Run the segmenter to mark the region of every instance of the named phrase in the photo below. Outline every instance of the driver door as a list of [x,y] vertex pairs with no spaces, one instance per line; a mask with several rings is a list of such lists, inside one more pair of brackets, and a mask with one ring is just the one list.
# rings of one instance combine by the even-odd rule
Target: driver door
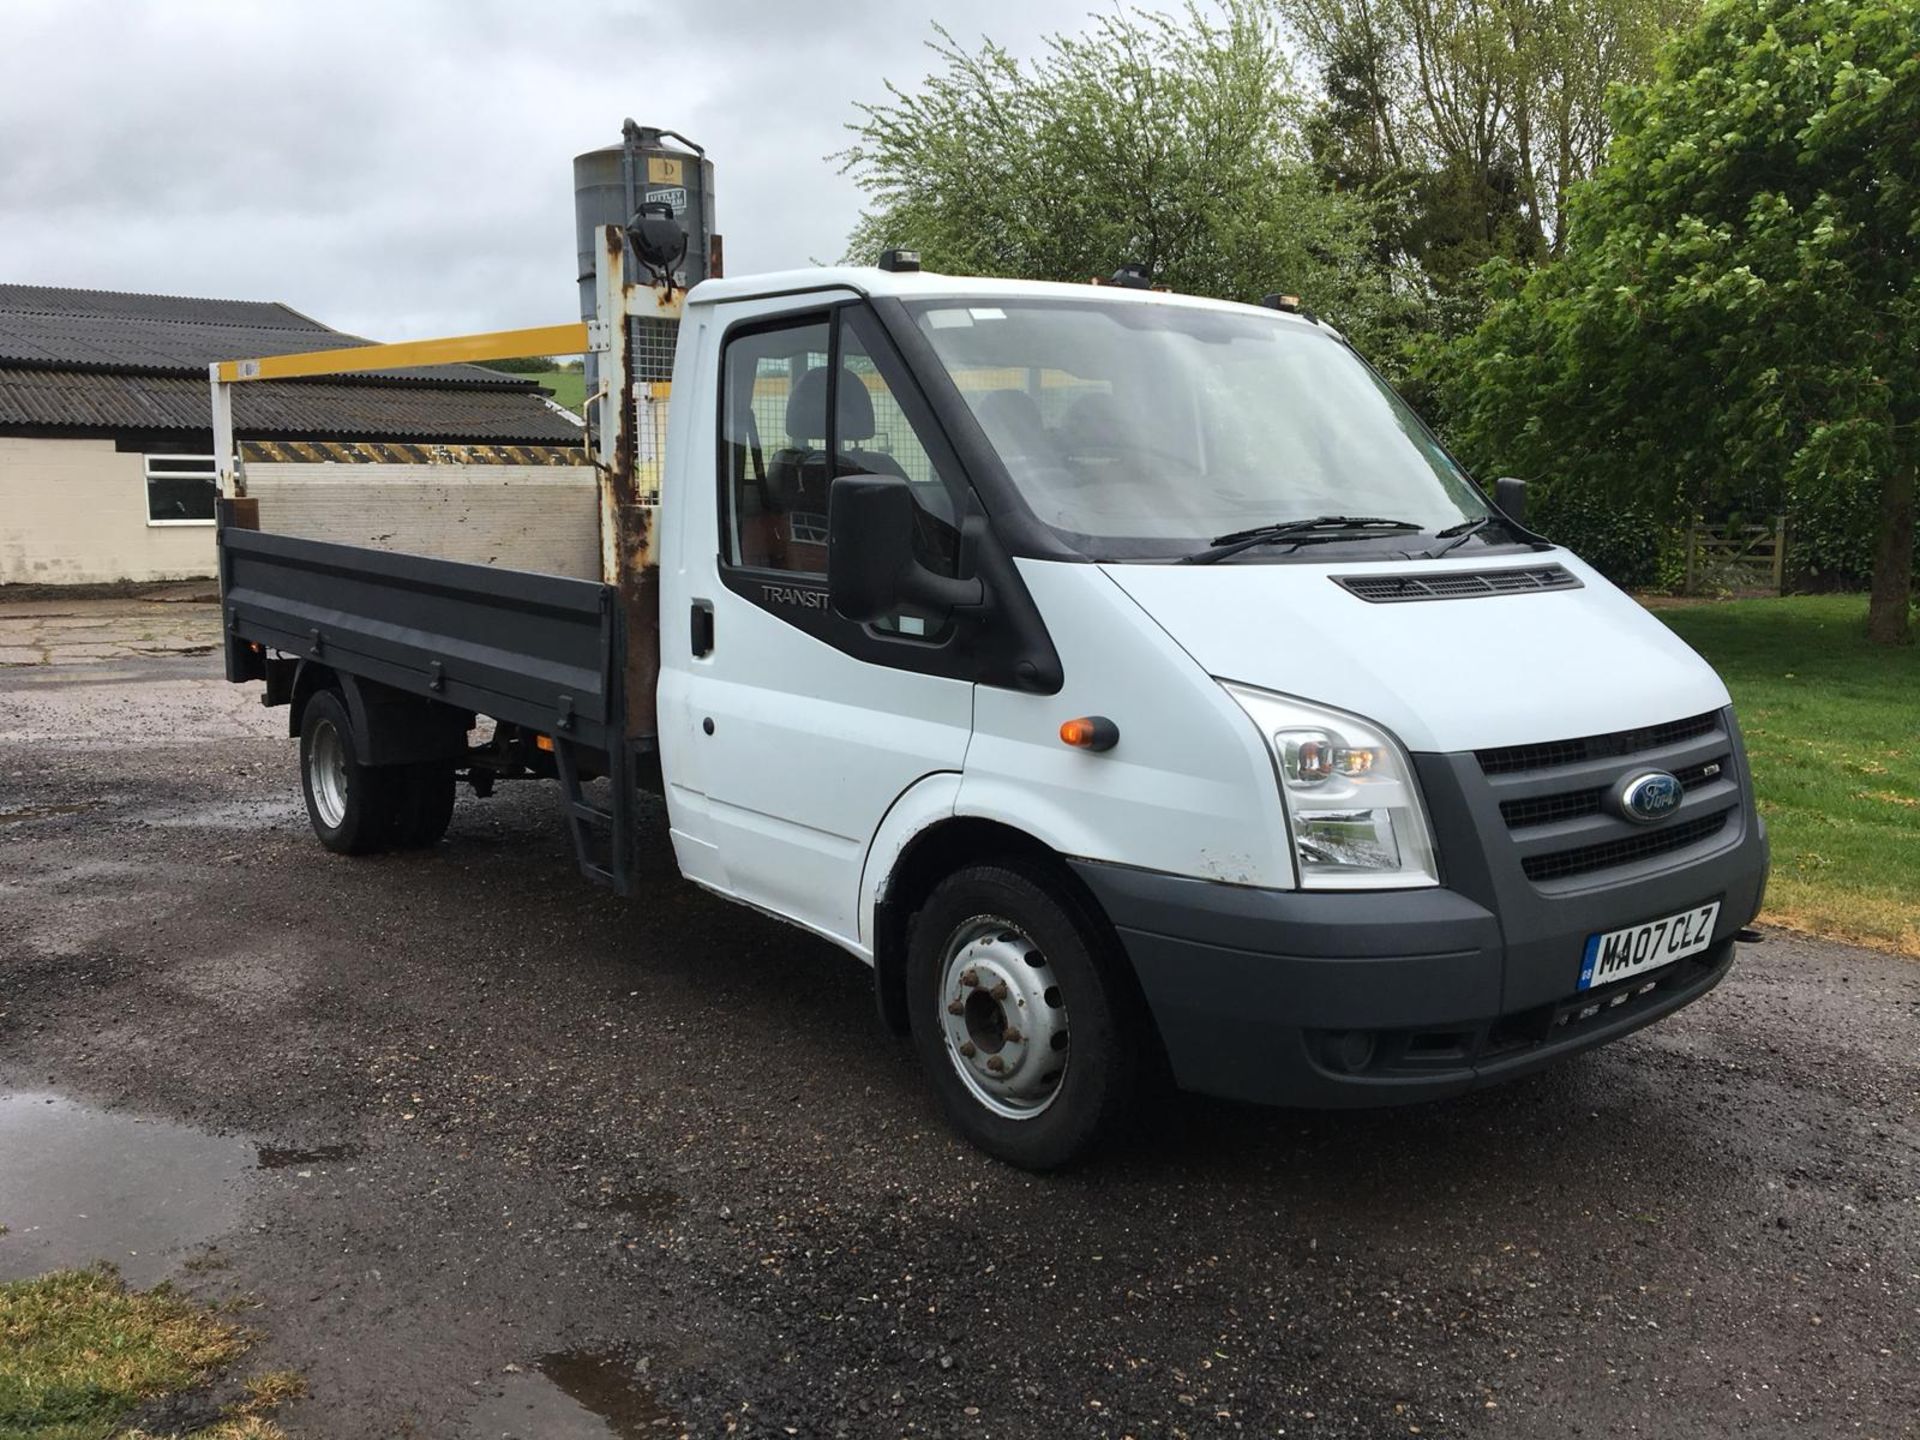
[[820,311],[742,322],[728,329],[720,347],[717,524],[703,561],[694,565],[694,603],[711,607],[710,650],[691,659],[685,692],[687,774],[704,795],[706,827],[726,890],[860,950],[858,894],[869,842],[898,795],[928,774],[961,770],[971,732],[973,693],[970,662],[953,645],[952,627],[937,615],[903,612],[868,626],[842,620],[829,607],[826,576],[827,496],[833,477],[864,473],[906,475],[916,497],[921,560],[952,575],[960,562],[955,517],[963,511],[957,468],[908,374],[863,305],[847,304]]

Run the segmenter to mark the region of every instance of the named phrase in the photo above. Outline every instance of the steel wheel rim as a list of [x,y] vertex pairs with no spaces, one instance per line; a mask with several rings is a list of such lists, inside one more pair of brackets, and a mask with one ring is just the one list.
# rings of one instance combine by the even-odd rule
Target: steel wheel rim
[[315,726],[310,747],[308,763],[310,787],[316,809],[323,823],[330,829],[337,829],[344,821],[347,805],[348,781],[346,748],[338,729],[331,721],[322,720]]
[[1042,951],[1019,927],[1000,917],[981,915],[956,928],[947,945],[938,1002],[947,1058],[973,1097],[994,1114],[1013,1120],[1032,1120],[1052,1106],[1064,1082],[1069,1053],[1068,1015],[1053,968]]

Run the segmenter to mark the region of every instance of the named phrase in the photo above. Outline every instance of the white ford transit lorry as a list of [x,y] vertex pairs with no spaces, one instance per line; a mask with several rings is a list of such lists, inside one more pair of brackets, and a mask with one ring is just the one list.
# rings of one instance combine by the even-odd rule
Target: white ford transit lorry
[[[691,882],[829,940],[872,965],[881,1016],[911,1038],[951,1121],[975,1145],[1018,1166],[1060,1166],[1114,1129],[1149,1071],[1210,1094],[1294,1106],[1378,1105],[1451,1096],[1615,1039],[1697,1000],[1724,977],[1764,891],[1768,848],[1727,690],[1697,654],[1591,568],[1496,507],[1338,334],[1304,314],[1137,289],[941,277],[897,259],[886,269],[833,268],[704,282],[680,298],[670,391],[633,382],[630,316],[615,303],[590,333],[613,396],[597,430],[602,574],[564,577],[275,532],[271,501],[234,476],[219,532],[228,678],[266,681],[266,703],[289,705],[312,825],[324,845],[347,853],[440,839],[460,780],[482,795],[507,778],[555,777],[587,872],[625,889],[637,792],[662,793],[677,864]],[[609,228],[602,292],[619,300],[621,238]],[[663,447],[645,428],[671,393]]]

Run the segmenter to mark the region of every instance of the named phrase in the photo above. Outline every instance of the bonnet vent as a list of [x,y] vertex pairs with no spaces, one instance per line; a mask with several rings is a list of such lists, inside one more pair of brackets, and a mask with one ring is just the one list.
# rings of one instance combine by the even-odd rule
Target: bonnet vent
[[1448,571],[1395,575],[1373,574],[1332,577],[1335,583],[1359,598],[1374,603],[1450,600],[1582,588],[1582,582],[1564,567],[1555,565],[1476,571]]

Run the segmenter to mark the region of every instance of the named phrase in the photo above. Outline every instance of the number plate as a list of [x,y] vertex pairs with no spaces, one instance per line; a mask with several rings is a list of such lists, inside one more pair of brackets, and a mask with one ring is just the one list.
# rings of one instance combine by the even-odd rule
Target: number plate
[[1716,901],[1687,911],[1646,923],[1588,937],[1577,989],[1583,991],[1651,970],[1706,949],[1710,943],[1721,902]]

